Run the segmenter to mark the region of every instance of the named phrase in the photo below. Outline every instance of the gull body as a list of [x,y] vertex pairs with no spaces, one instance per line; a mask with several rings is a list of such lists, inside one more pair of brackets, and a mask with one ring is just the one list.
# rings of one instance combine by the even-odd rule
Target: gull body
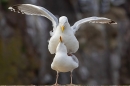
[[[62,36],[64,43],[67,48],[68,53],[74,53],[78,50],[79,46],[79,43],[74,34],[73,30],[71,28],[70,23],[69,25],[67,17],[63,16],[59,18],[59,24],[56,29],[53,33],[52,37],[50,38],[48,48],[51,54],[54,54],[56,52],[56,48],[59,42],[59,37]],[[63,32],[62,31],[61,26],[65,26],[63,27],[65,28]],[[66,21],[61,21],[64,20]]]
[[67,53],[67,49],[65,45],[63,44],[65,43],[59,43],[56,50],[56,54],[51,65],[51,67],[52,69],[57,71],[60,72],[69,72],[70,70],[70,72],[74,70],[74,69],[78,67],[78,61],[76,57],[74,56],[76,55],[71,54],[71,56],[68,56]]
[[[56,71],[61,72],[70,72],[74,70],[74,69],[78,67],[78,63],[74,61],[74,58],[77,59],[75,55],[71,54],[71,56],[68,56],[66,52],[66,54],[61,53],[57,53],[55,56],[51,65],[51,68]],[[62,54],[62,55],[61,56],[61,54]]]
[[75,22],[73,26],[70,26],[69,22],[68,24],[68,20],[67,17],[63,16],[59,18],[59,22],[58,20],[53,14],[46,9],[40,6],[38,6],[30,4],[17,4],[19,5],[15,5],[8,8],[9,9],[12,11],[24,14],[30,15],[34,15],[43,16],[49,19],[52,23],[53,27],[53,31],[50,32],[51,38],[50,37],[48,48],[51,54],[57,53],[56,52],[56,48],[58,44],[59,41],[58,40],[61,35],[63,38],[64,44],[66,45],[67,49],[67,51],[69,54],[74,53],[78,50],[79,46],[79,42],[77,40],[75,36],[75,33],[83,24],[88,22],[89,23],[97,23],[106,24],[104,23],[113,24],[118,24],[110,19],[103,17],[90,17],[82,19],[76,22]]
[[71,72],[71,85],[72,83],[72,71],[79,66],[79,64],[78,60],[75,55],[71,54],[71,56],[68,56],[67,53],[67,49],[63,42],[62,43],[63,39],[61,38],[62,41],[60,41],[56,49],[56,54],[51,65],[51,68],[56,71],[57,71],[56,85],[57,83],[58,77],[58,73],[61,72]]

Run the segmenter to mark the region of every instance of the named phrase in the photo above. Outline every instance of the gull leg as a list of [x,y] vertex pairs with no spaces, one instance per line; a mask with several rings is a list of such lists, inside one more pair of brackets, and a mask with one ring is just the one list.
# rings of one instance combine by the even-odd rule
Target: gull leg
[[59,85],[58,84],[57,81],[58,83],[59,72],[57,70],[56,80],[55,85]]
[[72,75],[73,77],[72,72],[71,70],[70,74],[71,72],[70,76],[71,80],[70,85],[74,84],[72,82]]
[[69,86],[74,86],[74,84],[72,82],[72,71],[70,71],[70,80],[71,78],[70,84],[66,85]]

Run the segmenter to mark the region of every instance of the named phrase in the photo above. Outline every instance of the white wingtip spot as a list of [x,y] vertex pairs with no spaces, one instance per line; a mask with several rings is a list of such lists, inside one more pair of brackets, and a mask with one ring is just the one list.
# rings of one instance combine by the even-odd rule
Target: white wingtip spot
[[117,24],[117,22],[116,22],[112,24]]
[[10,9],[14,9],[11,7],[7,8]]
[[10,9],[10,10],[15,12],[15,9],[11,7],[7,8]]

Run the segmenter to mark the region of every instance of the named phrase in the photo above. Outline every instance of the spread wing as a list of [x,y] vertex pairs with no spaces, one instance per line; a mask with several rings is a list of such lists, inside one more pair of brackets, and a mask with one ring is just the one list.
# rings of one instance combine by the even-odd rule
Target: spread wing
[[57,28],[56,27],[58,24],[58,19],[50,12],[46,9],[42,7],[30,4],[19,4],[15,5],[11,7],[7,8],[10,9],[12,11],[24,14],[30,15],[34,15],[43,16],[47,18],[52,22],[53,26],[53,28]]
[[81,25],[88,22],[89,23],[97,23],[106,24],[104,23],[111,24],[118,24],[116,22],[110,19],[103,17],[87,17],[89,18],[85,18],[80,20],[76,22],[75,23],[73,26],[70,27],[73,29],[74,33],[79,29]]

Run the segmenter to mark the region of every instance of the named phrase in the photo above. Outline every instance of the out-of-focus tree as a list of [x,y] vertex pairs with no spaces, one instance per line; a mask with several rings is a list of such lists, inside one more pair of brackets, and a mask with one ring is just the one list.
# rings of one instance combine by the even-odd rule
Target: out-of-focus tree
[[[129,64],[130,58],[129,60],[130,46],[130,35],[129,24],[130,14],[129,10],[130,2],[129,0],[54,0],[12,0],[0,0],[0,84],[54,84],[56,72],[51,69],[51,63],[53,59],[54,55],[51,55],[48,51],[48,41],[50,37],[49,32],[52,28],[51,22],[47,19],[43,17],[33,16],[24,15],[8,11],[8,7],[12,5],[24,3],[39,5],[44,7],[50,11],[59,18],[61,16],[67,16],[70,24],[73,25],[75,21],[86,17],[95,16],[102,16],[110,18],[116,21],[119,24],[115,25],[85,24],[77,31],[76,35],[80,43],[80,47],[77,53],[75,54],[78,58],[80,63],[79,67],[73,73],[73,80],[74,84],[87,84],[91,85],[110,84],[130,84],[129,69],[130,69]],[[58,82],[61,84],[66,84],[70,83],[70,78],[69,73],[60,73],[59,80]]]

